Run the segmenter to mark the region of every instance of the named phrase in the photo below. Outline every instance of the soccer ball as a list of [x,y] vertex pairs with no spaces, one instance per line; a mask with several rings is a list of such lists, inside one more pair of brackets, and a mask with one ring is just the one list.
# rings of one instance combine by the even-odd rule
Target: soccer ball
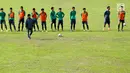
[[126,23],[123,23],[123,26],[126,26]]
[[62,34],[61,35],[59,32],[58,37],[63,37]]

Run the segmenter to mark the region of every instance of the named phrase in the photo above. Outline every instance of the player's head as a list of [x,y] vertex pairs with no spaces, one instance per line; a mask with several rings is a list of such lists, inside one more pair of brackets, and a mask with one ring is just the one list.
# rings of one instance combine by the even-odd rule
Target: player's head
[[59,11],[62,11],[62,8],[59,8]]
[[72,10],[75,10],[75,7],[72,7]]
[[83,11],[86,11],[86,8],[83,8]]
[[5,9],[1,8],[0,10],[3,11]]
[[21,6],[20,9],[23,10],[23,6]]
[[54,7],[51,7],[51,10],[54,10]]
[[29,18],[31,18],[31,15],[29,14],[26,16]]
[[125,9],[123,8],[125,7],[121,6],[121,10]]
[[107,10],[110,10],[110,6],[107,6]]
[[34,11],[35,11],[35,8],[31,9]]
[[44,8],[42,8],[41,11],[44,12]]
[[12,10],[12,6],[10,9],[11,13],[13,9]]

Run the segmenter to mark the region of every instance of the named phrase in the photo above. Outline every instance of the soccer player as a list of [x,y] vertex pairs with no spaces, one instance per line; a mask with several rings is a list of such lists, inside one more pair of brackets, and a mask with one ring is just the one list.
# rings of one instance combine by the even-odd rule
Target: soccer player
[[30,14],[28,14],[28,16],[26,20],[26,27],[28,34],[28,39],[31,39],[31,36],[33,32],[33,19],[32,19]]
[[104,24],[104,29],[102,30],[105,30],[106,26],[107,23],[108,25],[108,30],[110,30],[110,6],[108,6],[107,9],[104,14],[104,21],[105,19]]
[[71,31],[75,30],[76,20],[76,14],[75,7],[72,7],[72,11],[70,13],[71,27]]
[[18,31],[20,31],[20,25],[22,22],[22,27],[21,31],[23,31],[24,25],[24,18],[26,13],[25,12],[23,9],[23,5],[22,7],[21,5],[20,10],[18,14],[19,14],[19,22],[18,27]]
[[12,31],[12,26],[10,25],[13,25],[15,32],[16,30],[16,29],[14,21],[15,14],[12,9],[11,7],[10,10],[10,14],[9,12],[8,17],[9,21],[10,31]]
[[32,17],[34,25],[34,31],[36,31],[35,25],[36,25],[39,32],[38,20],[37,22],[38,16],[38,14],[35,10],[35,8],[33,8],[32,11],[31,15],[32,13]]
[[83,13],[81,14],[83,27],[83,30],[86,31],[85,26],[86,24],[87,30],[89,30],[88,19],[88,11],[87,13],[86,8],[83,8]]
[[57,29],[59,32],[59,28],[60,24],[63,32],[63,19],[65,15],[62,11],[62,8],[59,8],[59,13],[58,11],[56,15],[58,19],[58,24]]
[[56,31],[56,12],[54,11],[54,7],[51,7],[51,11],[52,10],[50,14],[51,20],[51,28],[53,32],[53,25],[54,23],[54,27]]
[[7,30],[8,32],[6,23],[5,18],[6,14],[3,10],[3,8],[1,8],[0,11],[0,21],[1,27],[1,31],[3,31],[3,23],[5,26],[6,32]]
[[44,12],[44,8],[42,8],[41,11],[40,16],[42,28],[42,33],[44,30],[44,28],[47,33],[47,27],[46,23],[47,15],[45,11]]
[[126,11],[125,13],[124,8],[125,7],[121,6],[121,9],[118,13],[118,17],[119,21],[118,26],[118,31],[120,31],[120,22],[122,25],[121,31],[123,31],[123,29],[125,22],[125,17]]

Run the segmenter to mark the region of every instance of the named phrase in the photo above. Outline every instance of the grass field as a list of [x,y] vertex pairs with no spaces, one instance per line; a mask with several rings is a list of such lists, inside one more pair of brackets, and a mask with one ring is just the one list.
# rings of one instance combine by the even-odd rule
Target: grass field
[[[64,32],[35,32],[34,33],[32,37],[32,40],[28,40],[27,37],[26,32],[0,32],[0,65],[0,73],[130,73],[130,40],[130,29],[129,25],[130,13],[130,1],[128,0],[63,0],[11,0],[3,0],[5,1],[1,1],[0,7],[3,7],[6,13],[10,12],[9,11],[9,7],[13,7],[16,14],[17,14],[18,11],[20,6],[23,5],[27,13],[30,13],[32,8],[35,7],[39,13],[41,8],[44,8],[48,15],[48,30],[50,31],[50,20],[49,15],[51,6],[54,6],[57,12],[59,7],[62,7],[65,14],[64,22],[65,30]],[[126,16],[126,23],[127,25],[124,32],[117,32],[117,13],[116,4],[118,3],[125,3],[127,15]],[[111,7],[111,31],[102,32],[103,22],[103,14],[105,10],[108,5],[112,6]],[[82,31],[82,27],[80,15],[83,7],[86,7],[89,13],[89,21],[90,29],[92,29],[88,32],[84,32]],[[77,23],[76,27],[77,31],[75,32],[69,32],[70,25],[69,14],[70,11],[72,6],[75,6],[77,11]],[[62,33],[64,37],[59,38],[57,35],[58,33]],[[15,20],[18,21],[17,15]]]

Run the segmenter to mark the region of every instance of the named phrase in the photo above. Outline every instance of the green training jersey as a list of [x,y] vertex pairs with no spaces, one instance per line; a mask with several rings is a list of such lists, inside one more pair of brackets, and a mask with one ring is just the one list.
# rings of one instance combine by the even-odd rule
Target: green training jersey
[[5,20],[6,13],[4,12],[0,12],[0,20]]
[[59,12],[56,14],[58,19],[60,20],[64,20],[63,19],[65,15],[63,12]]
[[51,11],[50,15],[51,19],[51,20],[56,19],[56,15],[55,11]]
[[70,19],[76,19],[76,11],[71,11],[70,14]]

